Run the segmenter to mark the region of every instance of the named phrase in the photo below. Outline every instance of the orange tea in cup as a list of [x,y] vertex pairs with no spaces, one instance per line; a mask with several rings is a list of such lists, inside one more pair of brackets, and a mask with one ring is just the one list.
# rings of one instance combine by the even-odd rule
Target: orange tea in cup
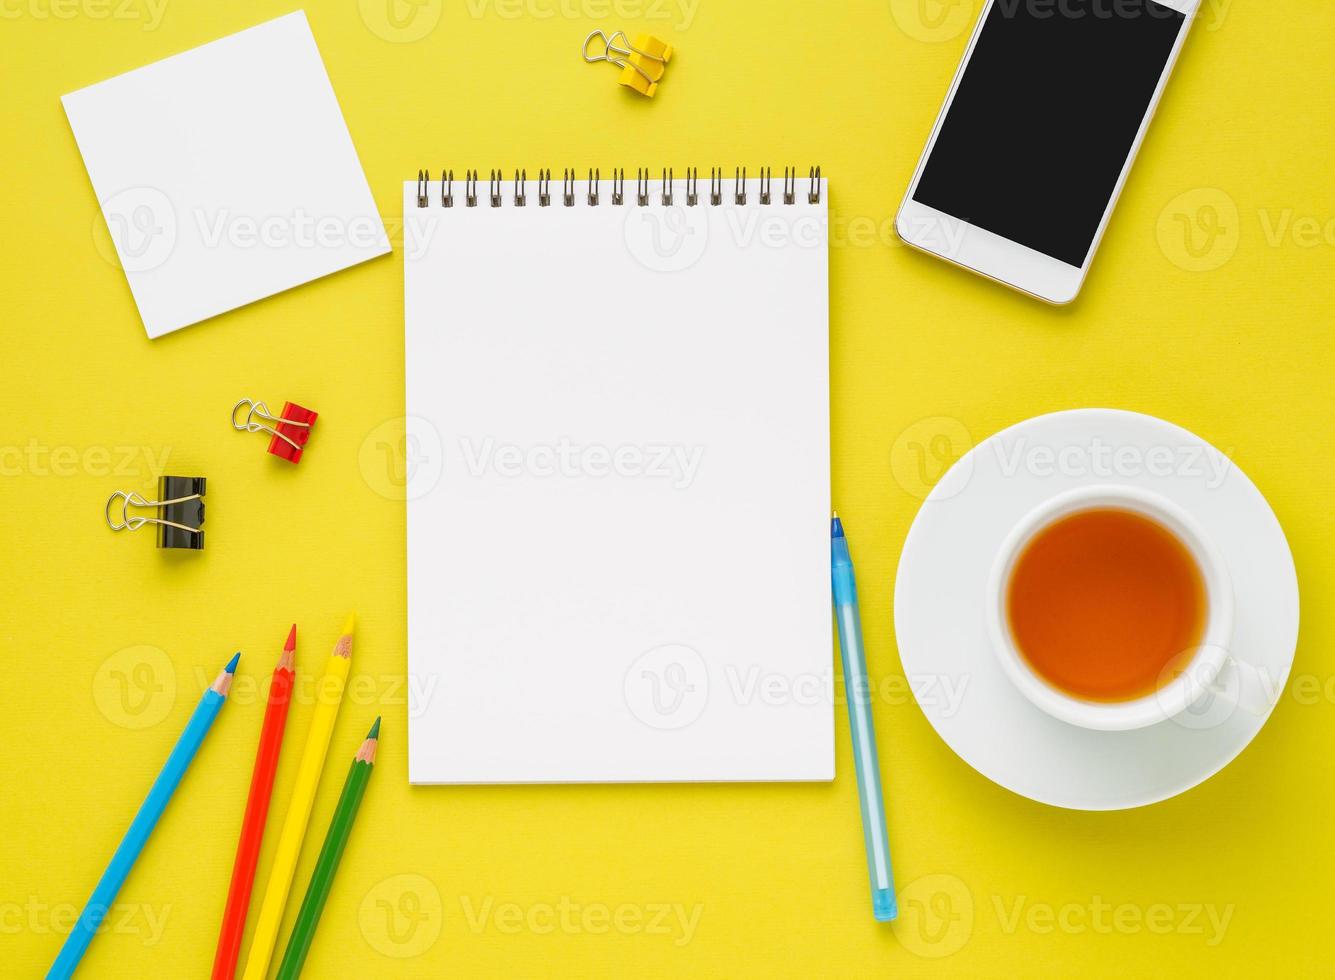
[[1145,697],[1172,681],[1199,648],[1207,621],[1208,601],[1203,575],[1194,556],[1175,534],[1148,516],[1116,507],[1098,507],[1069,514],[1038,530],[1019,553],[1011,570],[1005,598],[1008,623],[1016,648],[1034,672],[1063,694],[1088,701],[1119,702]]

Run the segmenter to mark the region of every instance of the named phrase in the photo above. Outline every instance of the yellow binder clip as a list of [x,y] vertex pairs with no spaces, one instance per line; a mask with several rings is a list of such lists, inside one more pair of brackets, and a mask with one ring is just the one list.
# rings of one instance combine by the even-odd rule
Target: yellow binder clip
[[[608,62],[622,69],[618,81],[642,95],[652,98],[664,73],[666,64],[672,58],[673,48],[660,39],[647,34],[639,34],[632,45],[623,31],[617,31],[609,37],[601,30],[596,30],[585,38],[582,50],[584,60],[589,63]],[[595,38],[600,42],[602,50],[590,55],[590,46]]]

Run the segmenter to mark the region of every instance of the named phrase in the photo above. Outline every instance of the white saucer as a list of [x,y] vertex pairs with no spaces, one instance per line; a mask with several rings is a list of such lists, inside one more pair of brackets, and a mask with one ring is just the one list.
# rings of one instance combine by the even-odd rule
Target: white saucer
[[[1164,800],[1194,787],[1224,767],[1248,745],[1267,720],[1210,695],[1175,719],[1132,732],[1094,732],[1059,722],[1031,704],[1008,680],[989,646],[983,601],[992,560],[1008,531],[1033,507],[1056,493],[1091,484],[1127,484],[1153,490],[1188,510],[1221,550],[1234,584],[1236,609],[1233,655],[1262,669],[1279,696],[1293,663],[1298,627],[1298,590],[1293,560],[1280,524],[1259,490],[1223,454],[1187,430],[1151,416],[1118,410],[1082,409],[1028,419],[985,440],[956,462],[929,494],[909,531],[898,568],[894,603],[897,640],[904,671],[910,679],[934,678],[965,689],[959,698],[921,697],[918,703],[937,732],[964,761],[997,784],[1036,801],[1073,809],[1114,811]],[[913,684],[914,691],[940,691],[943,684]]]

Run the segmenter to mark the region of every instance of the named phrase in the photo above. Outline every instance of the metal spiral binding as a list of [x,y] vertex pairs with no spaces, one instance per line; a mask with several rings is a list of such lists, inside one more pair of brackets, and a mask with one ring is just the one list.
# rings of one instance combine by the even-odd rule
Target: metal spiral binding
[[[499,168],[489,171],[488,198],[491,208],[501,208],[504,203],[504,174]],[[784,167],[782,182],[782,204],[795,205],[799,174],[796,167]],[[650,197],[651,169],[642,167],[636,170],[636,204],[641,207],[648,206]],[[694,166],[685,169],[685,205],[693,207],[699,204],[699,170]],[[709,204],[719,207],[723,202],[724,168],[710,167]],[[515,169],[512,187],[512,203],[516,208],[527,205],[527,170]],[[610,202],[619,207],[625,204],[625,168],[612,168]],[[747,204],[747,167],[739,166],[734,169],[733,202],[740,207]],[[538,205],[543,208],[551,205],[551,169],[541,168],[537,171]],[[464,178],[464,202],[466,207],[477,207],[479,170],[467,169]],[[565,207],[574,207],[577,169],[563,167],[562,202]],[[812,166],[808,173],[807,204],[818,204],[821,200],[821,166]],[[587,205],[595,207],[601,203],[600,192],[601,171],[597,168],[588,168]],[[660,199],[664,206],[674,206],[674,172],[672,168],[662,168]],[[759,172],[759,204],[772,204],[772,167],[760,167]],[[430,170],[418,170],[416,197],[418,209],[429,207]],[[454,207],[453,169],[441,169],[441,207]]]

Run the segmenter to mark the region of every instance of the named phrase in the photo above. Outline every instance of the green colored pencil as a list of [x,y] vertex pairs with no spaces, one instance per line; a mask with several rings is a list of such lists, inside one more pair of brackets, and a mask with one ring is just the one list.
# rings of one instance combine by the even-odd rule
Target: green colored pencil
[[379,716],[358,751],[348,773],[325,839],[277,974],[277,980],[294,980],[300,975],[370,777],[376,754],[380,721]]

